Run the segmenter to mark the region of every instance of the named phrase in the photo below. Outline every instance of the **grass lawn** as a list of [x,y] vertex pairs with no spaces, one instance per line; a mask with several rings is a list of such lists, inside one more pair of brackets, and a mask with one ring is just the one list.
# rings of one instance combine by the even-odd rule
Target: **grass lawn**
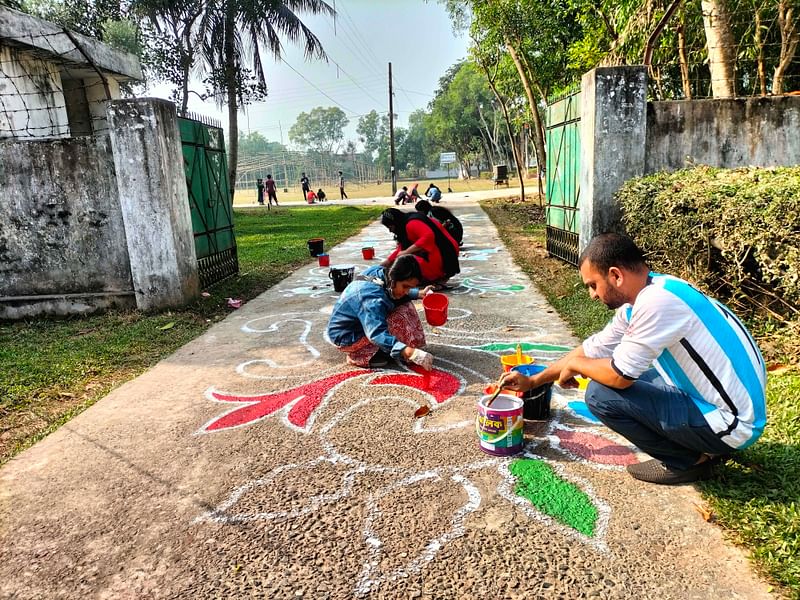
[[230,311],[225,298],[234,297],[249,300],[275,284],[310,259],[306,244],[309,237],[325,237],[328,247],[344,240],[378,217],[383,207],[317,206],[254,211],[236,210],[235,224],[241,275],[222,282],[208,290],[211,296],[179,310],[156,314],[144,314],[133,311],[59,320],[44,319],[0,324],[0,464],[58,427],[105,395],[114,387],[134,377],[203,332],[213,323],[225,317]]
[[[707,502],[708,518],[723,527],[728,537],[748,550],[758,570],[783,593],[792,598],[800,598],[800,402],[800,374],[795,368],[773,371],[768,378],[767,398],[768,424],[762,437],[754,446],[737,454],[736,462],[731,461],[720,467],[716,479],[697,485]],[[578,337],[582,338],[602,328],[613,314],[600,303],[591,301],[575,268],[556,259],[547,257],[542,209],[529,203],[522,204],[504,200],[492,200],[480,203],[499,230],[502,238],[517,263],[532,279]]]
[[[383,197],[389,198],[393,196],[391,189],[391,181],[385,181],[378,185],[376,181],[366,185],[350,182],[346,182],[345,190],[349,198],[354,199],[364,198]],[[453,192],[462,192],[494,189],[494,183],[488,179],[476,179],[460,180],[454,177],[450,181],[450,186]],[[257,202],[257,191],[254,187],[252,190],[237,190],[235,195],[234,204],[251,204]],[[278,190],[278,203],[286,198],[290,201],[298,201],[303,199],[299,185],[295,187],[290,187],[288,193],[284,193],[282,188]],[[419,183],[418,190],[423,196],[431,180],[419,179],[397,181],[398,190],[404,185],[411,189],[414,183]],[[338,185],[333,187],[322,186],[327,195],[332,199],[339,199]],[[433,181],[443,192],[447,192],[448,179],[438,179]],[[532,189],[536,186],[536,179],[528,179],[524,183]],[[518,186],[517,179],[511,179],[510,186],[514,187]],[[316,192],[319,187],[312,182],[312,188]]]

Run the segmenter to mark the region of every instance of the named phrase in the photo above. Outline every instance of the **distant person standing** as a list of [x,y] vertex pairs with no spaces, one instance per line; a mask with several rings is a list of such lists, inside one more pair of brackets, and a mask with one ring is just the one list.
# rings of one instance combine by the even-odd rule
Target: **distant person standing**
[[304,200],[307,199],[309,191],[311,192],[309,180],[305,172],[302,172],[300,181]]
[[262,179],[258,177],[257,182],[257,200],[259,205],[264,205],[264,184]]
[[338,171],[339,177],[339,178],[340,199],[347,199],[348,197],[345,191],[345,183],[342,171]]
[[[266,189],[268,197],[268,203],[271,205],[274,200],[275,205],[278,206],[278,203],[276,189],[276,183],[272,178],[271,174],[268,174],[265,184]],[[263,197],[262,199],[262,205],[263,203]]]

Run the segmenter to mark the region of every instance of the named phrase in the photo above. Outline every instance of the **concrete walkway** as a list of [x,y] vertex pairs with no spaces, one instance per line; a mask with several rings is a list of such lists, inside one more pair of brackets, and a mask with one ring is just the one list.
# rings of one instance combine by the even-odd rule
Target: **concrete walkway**
[[[550,420],[525,422],[526,445],[523,460],[496,458],[477,449],[475,402],[500,371],[498,356],[520,344],[539,361],[551,360],[577,341],[511,260],[485,214],[474,204],[455,208],[465,224],[465,248],[446,326],[426,329],[436,369],[429,380],[402,367],[371,372],[350,368],[323,335],[335,297],[325,270],[309,264],[138,378],[126,384],[0,469],[0,597],[7,598],[539,598],[767,598],[766,586],[757,580],[740,552],[723,542],[720,529],[703,521],[694,506],[700,501],[692,486],[666,488],[635,482],[624,471],[624,465],[642,457],[586,414],[580,391],[554,393]],[[360,247],[372,243],[383,258],[393,246],[388,232],[376,223],[330,251],[334,263],[350,263],[363,270]],[[426,402],[434,410],[417,421],[413,411]]]

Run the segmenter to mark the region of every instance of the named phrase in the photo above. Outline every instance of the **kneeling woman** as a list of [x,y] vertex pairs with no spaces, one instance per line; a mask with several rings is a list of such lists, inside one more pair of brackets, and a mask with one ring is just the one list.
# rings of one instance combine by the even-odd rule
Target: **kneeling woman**
[[365,368],[386,366],[389,358],[401,358],[419,365],[428,370],[432,369],[433,356],[419,348],[425,347],[425,337],[416,309],[411,301],[428,292],[430,288],[417,289],[422,277],[419,265],[413,256],[401,256],[389,269],[379,266],[373,267],[364,272],[361,278],[349,284],[335,305],[327,327],[328,337],[337,348],[346,353],[348,363]]
[[382,224],[394,234],[398,244],[396,249],[381,265],[388,268],[401,256],[414,255],[420,265],[423,283],[442,284],[460,271],[458,260],[459,248],[458,244],[440,223],[418,212],[408,213],[390,207],[382,215]]

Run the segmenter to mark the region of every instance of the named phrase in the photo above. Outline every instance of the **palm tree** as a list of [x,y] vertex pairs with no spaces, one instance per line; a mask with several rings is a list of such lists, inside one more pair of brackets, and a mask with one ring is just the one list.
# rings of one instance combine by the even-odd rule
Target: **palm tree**
[[205,10],[199,25],[202,63],[199,72],[208,76],[221,104],[227,104],[229,120],[229,177],[231,194],[235,188],[238,153],[238,110],[252,92],[252,86],[248,87],[251,72],[255,80],[256,93],[266,93],[266,83],[264,63],[265,54],[281,59],[282,37],[294,44],[303,44],[306,58],[327,59],[321,42],[303,23],[297,13],[334,16],[335,10],[323,0],[204,0]]

